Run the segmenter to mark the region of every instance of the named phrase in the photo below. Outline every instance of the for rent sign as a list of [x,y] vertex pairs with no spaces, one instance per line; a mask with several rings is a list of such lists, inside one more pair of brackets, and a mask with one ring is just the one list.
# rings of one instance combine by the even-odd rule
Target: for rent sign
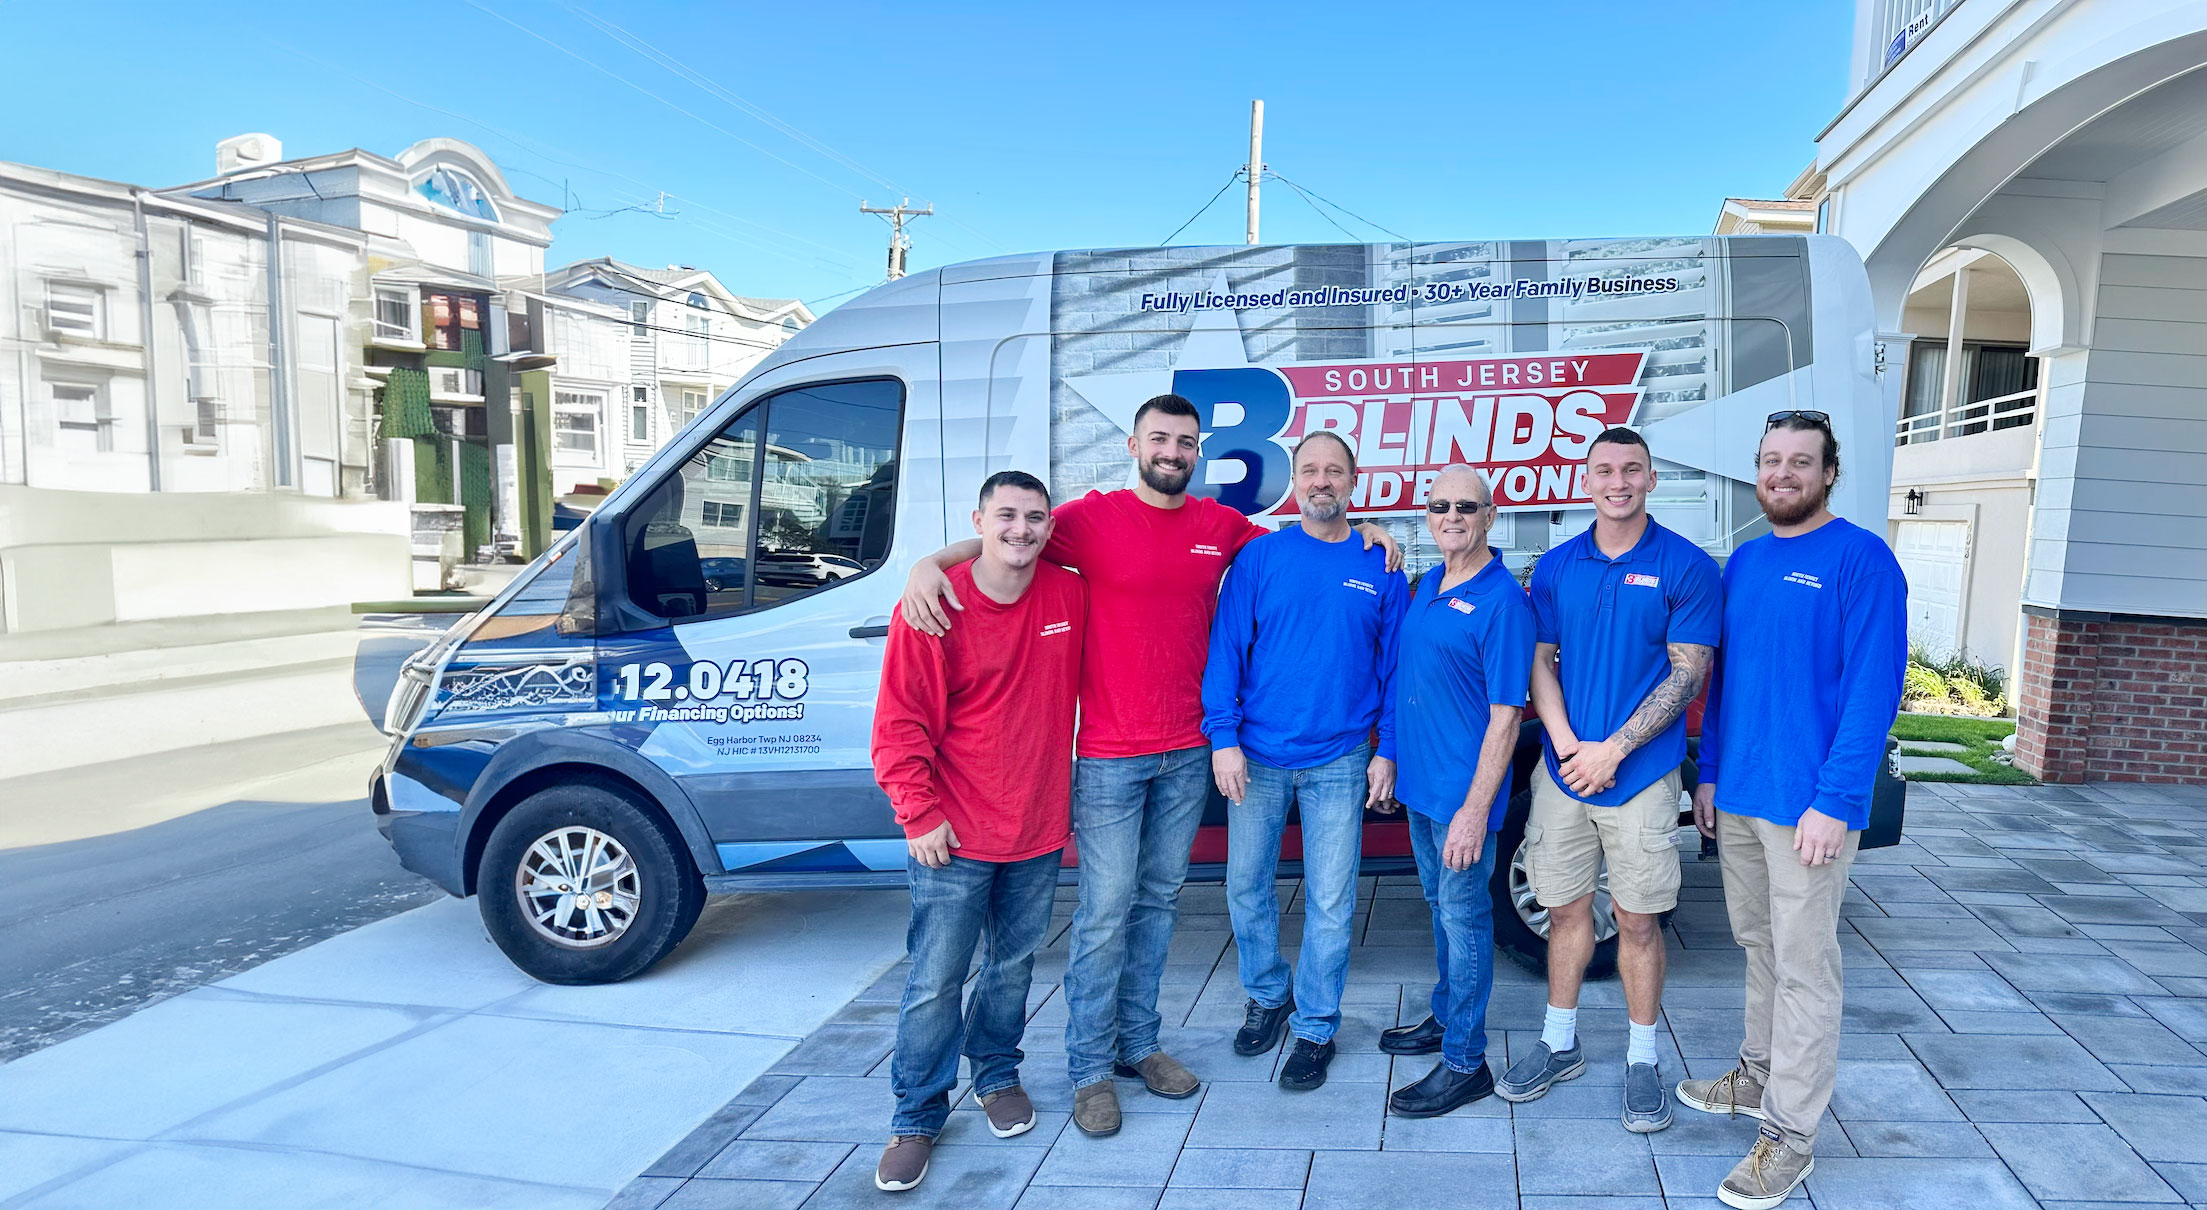
[[1313,431],[1332,430],[1345,438],[1357,453],[1358,475],[1350,512],[1366,516],[1422,510],[1437,473],[1454,462],[1472,465],[1487,480],[1499,509],[1554,508],[1588,504],[1582,461],[1596,434],[1628,420],[1639,397],[1647,349],[1592,352],[1428,360],[1395,360],[1177,372],[1173,384],[1206,414],[1206,460],[1242,463],[1243,474],[1217,494],[1246,512],[1292,515],[1291,471],[1280,452]]

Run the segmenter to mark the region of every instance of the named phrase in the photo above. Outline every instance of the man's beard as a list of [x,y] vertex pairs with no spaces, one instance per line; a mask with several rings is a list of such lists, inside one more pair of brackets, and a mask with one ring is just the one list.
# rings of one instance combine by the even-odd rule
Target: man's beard
[[1151,489],[1165,495],[1178,495],[1185,491],[1192,477],[1193,461],[1177,470],[1160,465],[1159,460],[1151,459],[1140,463],[1139,474],[1142,482]]
[[1824,507],[1828,498],[1829,486],[1819,480],[1810,488],[1806,488],[1791,504],[1781,505],[1766,495],[1758,482],[1757,489],[1758,502],[1768,519],[1776,526],[1791,526],[1806,520]]
[[1306,520],[1324,524],[1328,524],[1340,520],[1345,514],[1345,503],[1340,497],[1336,496],[1327,501],[1299,501],[1301,516]]

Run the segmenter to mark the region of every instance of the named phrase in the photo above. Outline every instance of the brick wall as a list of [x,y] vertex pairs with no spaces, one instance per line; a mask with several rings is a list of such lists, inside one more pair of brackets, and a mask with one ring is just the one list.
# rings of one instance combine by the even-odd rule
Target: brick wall
[[2099,780],[2207,784],[2207,622],[2067,612],[2052,616],[2034,610],[2029,617],[2018,691],[2017,764],[2048,783]]

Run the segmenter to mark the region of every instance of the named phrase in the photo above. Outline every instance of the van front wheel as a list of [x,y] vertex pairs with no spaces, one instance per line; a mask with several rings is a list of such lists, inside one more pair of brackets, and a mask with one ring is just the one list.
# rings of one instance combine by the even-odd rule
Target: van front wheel
[[703,883],[674,829],[624,795],[594,785],[568,785],[543,790],[520,803],[497,824],[485,848],[477,880],[480,913],[492,939],[517,967],[542,982],[566,985],[618,982],[644,971],[672,951],[694,924],[705,897]]

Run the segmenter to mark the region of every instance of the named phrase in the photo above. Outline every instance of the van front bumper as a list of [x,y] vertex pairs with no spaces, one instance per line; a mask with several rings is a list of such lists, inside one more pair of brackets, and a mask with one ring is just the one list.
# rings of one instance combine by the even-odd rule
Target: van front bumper
[[464,897],[464,881],[460,867],[458,839],[459,804],[452,803],[403,775],[378,769],[370,778],[369,801],[379,833],[390,843],[403,867],[431,881],[454,896]]

